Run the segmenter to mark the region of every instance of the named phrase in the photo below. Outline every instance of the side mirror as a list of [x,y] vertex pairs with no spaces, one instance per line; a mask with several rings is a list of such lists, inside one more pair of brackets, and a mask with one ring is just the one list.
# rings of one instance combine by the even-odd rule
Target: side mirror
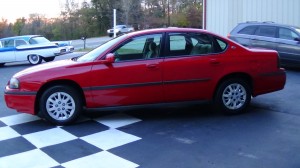
[[300,42],[300,38],[296,38],[293,40]]
[[103,63],[106,64],[111,64],[115,62],[115,55],[113,53],[109,53],[108,55],[107,53],[105,60],[103,60]]

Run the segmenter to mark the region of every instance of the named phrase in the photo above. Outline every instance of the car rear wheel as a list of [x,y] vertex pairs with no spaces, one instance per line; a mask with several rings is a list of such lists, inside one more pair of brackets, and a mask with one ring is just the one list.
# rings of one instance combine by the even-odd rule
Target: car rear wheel
[[80,96],[76,90],[71,87],[66,86],[62,85],[58,85],[60,86],[55,86],[48,89],[42,94],[40,101],[40,111],[43,117],[52,123],[56,124],[57,125],[65,125],[69,124],[73,122],[77,119],[80,114],[82,110],[82,100]]
[[49,62],[54,60],[56,58],[54,57],[45,57],[43,58],[45,62]]
[[28,62],[29,60],[30,64],[35,65],[39,64],[43,61],[42,60],[41,56],[34,54],[33,55],[29,55],[28,58]]
[[251,99],[251,96],[250,87],[248,83],[241,79],[230,79],[221,83],[217,91],[214,102],[216,108],[220,111],[225,113],[226,114],[235,114],[243,112],[249,104]]

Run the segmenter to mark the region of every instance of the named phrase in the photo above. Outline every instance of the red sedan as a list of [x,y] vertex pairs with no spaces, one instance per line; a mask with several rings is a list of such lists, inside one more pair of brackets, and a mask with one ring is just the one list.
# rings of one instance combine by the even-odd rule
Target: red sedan
[[35,115],[40,114],[50,122],[60,125],[71,123],[80,115],[84,108],[91,109],[95,108],[124,107],[139,105],[148,105],[170,103],[206,101],[212,101],[217,109],[226,113],[238,113],[244,110],[249,105],[251,97],[283,89],[286,81],[285,71],[279,67],[279,60],[277,51],[250,49],[246,48],[230,40],[203,30],[182,28],[166,28],[141,31],[123,35],[109,41],[81,57],[44,64],[29,68],[15,74],[7,84],[5,92],[5,99],[7,106],[18,111]]

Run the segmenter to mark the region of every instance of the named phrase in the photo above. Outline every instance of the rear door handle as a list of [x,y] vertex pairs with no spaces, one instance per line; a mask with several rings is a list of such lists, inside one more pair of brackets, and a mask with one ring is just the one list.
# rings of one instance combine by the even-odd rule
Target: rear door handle
[[219,63],[221,62],[217,59],[211,59],[210,62],[210,64],[215,65],[221,64]]
[[149,69],[158,69],[158,65],[156,64],[148,64],[145,66]]

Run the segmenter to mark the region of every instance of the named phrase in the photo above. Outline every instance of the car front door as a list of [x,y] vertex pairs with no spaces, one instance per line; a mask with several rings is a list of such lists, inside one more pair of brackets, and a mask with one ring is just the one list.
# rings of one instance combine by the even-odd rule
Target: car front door
[[[183,101],[196,100],[204,100],[211,99],[212,93],[214,89],[212,84],[214,75],[221,71],[222,67],[222,61],[221,55],[216,53],[222,50],[220,46],[218,51],[214,47],[214,43],[213,38],[209,35],[201,33],[196,34],[180,33],[170,33],[168,36],[165,54],[165,58],[163,64],[163,79],[165,98],[167,102]],[[226,47],[223,46],[224,50]]]
[[300,36],[295,32],[289,29],[285,28],[279,28],[279,35],[277,41],[278,45],[277,49],[279,53],[281,59],[281,63],[285,64],[294,65],[292,64],[296,65],[296,64],[300,65],[300,41],[294,40],[296,39],[300,40]]
[[[111,64],[98,64],[93,66],[91,74],[92,94],[94,101],[94,107],[120,106],[135,105],[158,103],[163,102],[162,82],[162,70],[161,66],[163,59],[159,58],[159,47],[162,40],[162,34],[154,34],[152,35],[146,35],[132,38],[118,46],[110,52],[114,54],[116,58],[115,62]],[[155,50],[153,55],[150,57],[145,57],[150,50],[150,43],[154,43],[151,49]],[[153,47],[155,44],[156,48]]]

